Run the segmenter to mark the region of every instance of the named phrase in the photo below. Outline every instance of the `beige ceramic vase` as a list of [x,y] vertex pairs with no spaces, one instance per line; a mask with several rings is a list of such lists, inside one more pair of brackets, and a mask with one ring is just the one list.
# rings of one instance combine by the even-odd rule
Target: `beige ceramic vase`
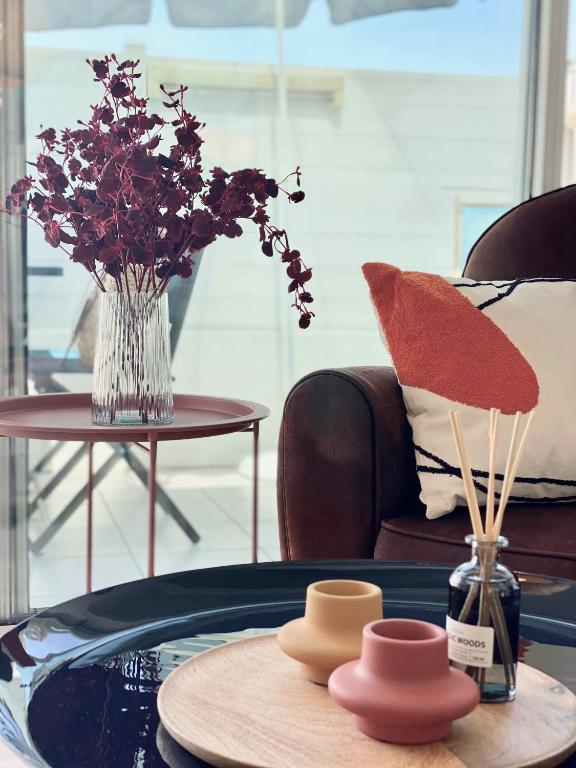
[[326,685],[331,672],[342,664],[360,658],[363,627],[368,623],[383,618],[382,590],[377,586],[367,582],[351,580],[326,580],[308,585],[304,617],[287,623],[278,633],[278,644],[284,653],[300,662],[302,675],[313,682]]

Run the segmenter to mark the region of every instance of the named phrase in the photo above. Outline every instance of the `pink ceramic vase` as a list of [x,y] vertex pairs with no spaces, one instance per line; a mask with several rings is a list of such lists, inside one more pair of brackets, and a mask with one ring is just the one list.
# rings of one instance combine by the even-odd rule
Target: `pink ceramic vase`
[[449,666],[446,631],[441,628],[423,621],[391,619],[372,622],[364,627],[362,649],[360,659],[345,664],[334,671],[329,680],[329,694],[345,708],[354,713],[356,725],[360,731],[374,738],[392,743],[407,744],[432,742],[447,737],[450,733],[453,720],[464,716],[473,710],[479,702],[479,689],[472,679],[465,674]]
[[378,586],[365,582],[350,580],[328,580],[310,584],[307,589],[305,616],[287,623],[278,633],[278,643],[283,652],[301,663],[301,675],[314,682],[326,685],[331,672],[345,662],[359,658],[362,645],[362,629],[367,623],[382,618],[382,591]]

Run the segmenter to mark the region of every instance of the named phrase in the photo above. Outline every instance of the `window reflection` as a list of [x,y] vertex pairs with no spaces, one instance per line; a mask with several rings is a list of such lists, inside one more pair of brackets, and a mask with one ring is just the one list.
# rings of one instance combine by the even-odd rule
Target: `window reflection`
[[[35,155],[37,127],[74,125],[98,90],[82,60],[109,52],[143,60],[142,89],[161,110],[160,83],[189,85],[188,103],[205,123],[205,166],[259,166],[280,175],[301,164],[307,201],[294,212],[279,200],[274,219],[289,229],[314,273],[316,323],[308,334],[295,331],[283,274],[260,253],[256,232],[236,242],[218,242],[204,256],[183,323],[173,366],[174,391],[239,397],[268,404],[274,416],[263,426],[264,468],[263,500],[268,527],[261,557],[278,558],[274,518],[274,453],[283,402],[294,380],[316,368],[387,363],[359,267],[366,260],[384,260],[405,268],[449,274],[460,269],[467,248],[478,232],[515,201],[519,141],[519,75],[523,4],[521,0],[398,1],[381,4],[395,12],[367,14],[378,5],[358,0],[181,1],[173,0],[102,0],[97,4],[27,0],[26,89],[27,155]],[[242,435],[225,439],[163,445],[161,459],[165,480],[204,538],[193,552],[169,530],[159,542],[160,571],[247,560],[249,548],[245,511],[249,508],[248,446]],[[44,243],[41,232],[29,229],[29,349],[78,360],[82,354],[73,332],[90,296],[89,278]],[[144,521],[138,516],[141,491],[120,476],[103,484],[96,513],[102,529],[96,540],[96,586],[139,577]],[[76,513],[42,557],[31,558],[33,604],[56,602],[55,582],[66,587],[65,598],[82,591],[82,514]],[[33,536],[67,501],[64,491],[30,519]],[[90,389],[90,374],[77,370],[55,375],[64,387],[80,392]],[[69,496],[84,479],[84,465],[65,484]],[[42,456],[47,446],[31,444],[32,464]],[[36,481],[40,486],[60,464],[53,462]],[[74,565],[55,564],[63,552]]]

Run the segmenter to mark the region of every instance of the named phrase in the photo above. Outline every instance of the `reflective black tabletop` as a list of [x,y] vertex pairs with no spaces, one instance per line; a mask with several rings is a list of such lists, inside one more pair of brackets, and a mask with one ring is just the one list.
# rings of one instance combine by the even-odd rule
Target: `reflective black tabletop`
[[[156,704],[157,689],[169,672],[192,655],[225,642],[275,629],[303,612],[305,589],[310,582],[328,578],[357,578],[377,583],[384,589],[385,617],[413,617],[444,625],[447,604],[449,568],[405,563],[382,563],[371,561],[272,563],[190,571],[134,582],[86,595],[37,614],[4,636],[0,643],[0,735],[35,765],[57,768],[196,768],[205,764],[184,752],[160,727]],[[576,582],[529,576],[521,577],[523,586],[520,659],[559,679],[576,693]],[[574,758],[564,765],[576,765]]]

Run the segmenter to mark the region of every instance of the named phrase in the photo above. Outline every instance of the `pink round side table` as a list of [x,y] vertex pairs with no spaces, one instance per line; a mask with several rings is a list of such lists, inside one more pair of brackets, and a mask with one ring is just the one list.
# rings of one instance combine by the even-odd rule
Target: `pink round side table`
[[86,591],[92,591],[93,445],[98,442],[130,442],[149,455],[148,486],[148,576],[154,576],[157,443],[164,441],[202,438],[239,432],[251,432],[253,436],[253,454],[252,561],[257,562],[258,536],[258,450],[259,422],[269,415],[269,410],[260,404],[234,399],[186,395],[174,395],[174,421],[171,425],[101,426],[91,423],[91,393],[57,393],[14,397],[0,399],[0,436],[43,440],[74,441],[86,442],[88,449],[88,491]]

